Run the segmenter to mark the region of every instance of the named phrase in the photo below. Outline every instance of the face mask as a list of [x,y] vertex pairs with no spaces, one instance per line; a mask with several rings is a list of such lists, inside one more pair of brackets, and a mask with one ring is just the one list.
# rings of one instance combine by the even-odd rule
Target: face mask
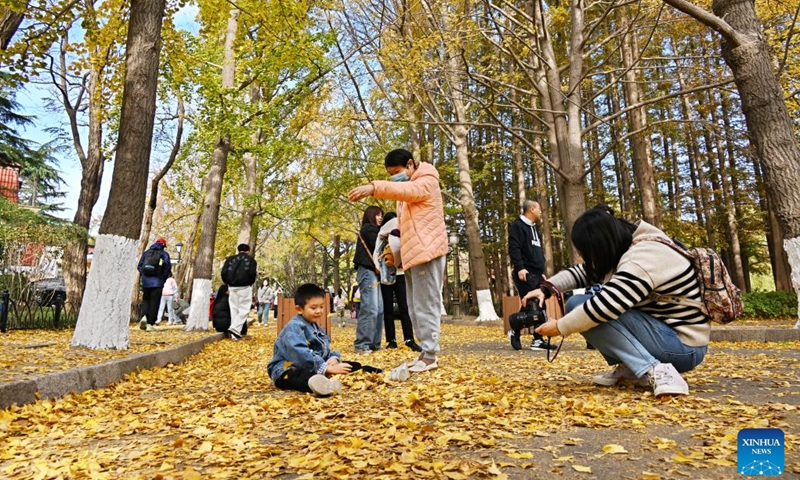
[[405,170],[403,171],[398,173],[391,176],[391,181],[396,182],[402,182],[409,181],[410,177],[408,175]]

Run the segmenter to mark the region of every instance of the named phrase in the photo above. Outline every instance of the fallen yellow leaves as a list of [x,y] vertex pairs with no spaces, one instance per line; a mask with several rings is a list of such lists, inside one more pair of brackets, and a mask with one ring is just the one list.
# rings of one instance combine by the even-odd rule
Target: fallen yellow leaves
[[[265,370],[275,337],[274,328],[254,327],[251,342],[217,342],[180,365],[139,372],[110,387],[0,412],[0,477],[12,479],[109,478],[177,480],[181,479],[340,478],[428,479],[592,477],[611,478],[611,472],[627,468],[625,478],[675,478],[702,468],[705,478],[726,478],[735,475],[736,431],[747,426],[779,426],[787,432],[787,443],[799,448],[791,426],[797,418],[796,394],[778,402],[754,403],[732,392],[719,392],[718,378],[755,377],[749,356],[745,366],[735,355],[712,351],[701,368],[687,376],[694,392],[698,385],[715,391],[710,399],[700,395],[657,402],[647,389],[594,387],[590,375],[608,368],[597,353],[583,351],[583,341],[569,338],[557,363],[549,365],[538,352],[512,352],[496,328],[443,325],[440,369],[412,376],[408,382],[389,382],[384,375],[359,373],[342,377],[343,393],[326,399],[275,389]],[[386,369],[414,356],[409,350],[384,350],[365,357],[351,357],[353,328],[333,328],[333,347],[342,351],[344,357]],[[758,359],[774,380],[766,387],[797,388],[797,380],[780,368],[793,369],[766,354]]]

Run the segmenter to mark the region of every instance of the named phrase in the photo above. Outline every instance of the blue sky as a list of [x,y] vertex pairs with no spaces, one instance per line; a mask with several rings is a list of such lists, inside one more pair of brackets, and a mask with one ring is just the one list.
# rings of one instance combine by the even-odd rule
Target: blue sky
[[[47,87],[30,83],[23,89],[18,90],[16,100],[22,107],[24,113],[35,117],[34,124],[25,129],[22,136],[40,143],[51,141],[52,137],[46,130],[53,127],[59,127],[68,131],[68,121],[65,113],[59,113],[48,111],[44,108],[46,98],[51,97]],[[65,185],[63,189],[66,193],[66,197],[62,200],[65,210],[55,215],[72,220],[77,203],[80,188],[81,168],[79,160],[72,149],[61,156],[59,166]],[[103,214],[106,207],[113,170],[113,158],[105,167],[99,199],[93,211],[93,218]],[[196,5],[190,5],[178,11],[175,17],[176,26],[196,34],[200,26],[194,20],[198,11]],[[153,155],[151,159],[151,171],[153,168],[152,161],[161,157]],[[84,135],[83,141],[85,148],[86,140]]]

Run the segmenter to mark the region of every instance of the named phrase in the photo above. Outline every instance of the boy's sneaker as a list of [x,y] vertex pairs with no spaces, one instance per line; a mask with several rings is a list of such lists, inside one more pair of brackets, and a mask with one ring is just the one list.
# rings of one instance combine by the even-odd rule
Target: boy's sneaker
[[358,354],[371,354],[372,352],[372,350],[368,347],[355,347],[355,353]]
[[324,375],[318,374],[311,377],[308,381],[308,386],[315,395],[322,397],[326,397],[331,395],[334,393],[341,393],[341,384],[339,380],[333,380],[329,379]]
[[548,343],[541,339],[534,339],[531,344],[530,347],[531,350],[543,349],[544,350],[555,350],[557,347],[554,345]]
[[621,382],[631,382],[638,386],[648,386],[650,383],[647,377],[637,378],[633,372],[624,364],[619,364],[614,367],[614,369],[604,374],[592,376],[595,384],[606,386],[613,386]]
[[141,330],[147,330],[148,324],[146,319],[144,318],[140,320],[139,326]]
[[520,333],[513,330],[509,330],[508,333],[509,340],[512,347],[516,350],[521,350],[522,346],[521,345]]
[[667,364],[660,363],[651,369],[647,374],[647,376],[654,390],[654,394],[657,398],[664,395],[689,395],[689,386],[672,364],[666,363]]
[[229,330],[225,333],[227,333],[230,335],[230,339],[234,341],[238,341],[241,340],[242,336],[233,332],[230,330]]
[[145,331],[147,332],[151,332],[156,331],[158,330],[155,328],[155,326],[147,324]]

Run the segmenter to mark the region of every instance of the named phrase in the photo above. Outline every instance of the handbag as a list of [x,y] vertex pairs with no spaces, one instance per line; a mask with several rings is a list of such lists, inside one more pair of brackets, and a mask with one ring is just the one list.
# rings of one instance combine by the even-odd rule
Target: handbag
[[377,264],[375,264],[374,257],[373,259],[372,253],[368,247],[367,246],[363,238],[359,232],[358,236],[365,250],[369,255],[373,262],[374,270],[374,271],[378,276],[380,279],[380,270]]

